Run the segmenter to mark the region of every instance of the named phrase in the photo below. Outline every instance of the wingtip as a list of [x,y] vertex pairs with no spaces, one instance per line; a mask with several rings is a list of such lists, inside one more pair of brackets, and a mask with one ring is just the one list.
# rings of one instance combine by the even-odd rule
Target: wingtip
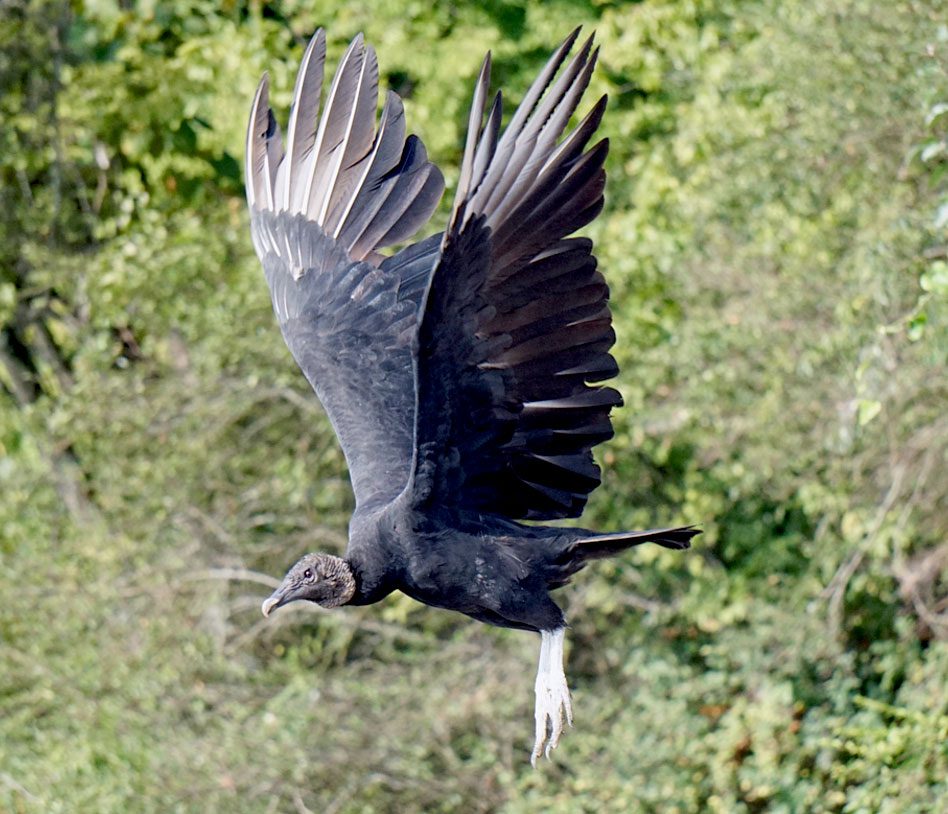
[[316,48],[325,46],[326,42],[326,33],[323,28],[319,28],[310,39],[304,52],[304,58],[301,64],[306,64],[306,56],[312,53]]
[[297,89],[299,89],[299,84],[308,72],[309,66],[315,62],[318,63],[325,59],[326,49],[326,36],[323,29],[318,29],[316,33],[311,37],[305,49],[300,64],[297,76]]
[[404,104],[400,95],[392,89],[388,89],[385,94],[382,112],[380,120],[383,123],[389,119],[393,119],[398,117],[404,115]]
[[[594,41],[594,34],[591,34],[582,44],[578,53],[577,54],[576,59],[580,60],[581,64],[585,63],[590,57],[590,53],[593,49]],[[598,45],[596,48],[596,53],[598,53]]]
[[596,164],[600,166],[604,163],[610,148],[610,142],[608,137],[603,137],[597,141],[577,158],[576,165],[581,163],[585,166],[592,164]]
[[363,49],[365,46],[365,37],[363,32],[358,32],[353,38],[348,46],[346,54],[348,55],[358,49]]
[[492,67],[492,51],[488,50],[485,55],[484,59],[481,66],[478,78],[478,84],[489,85]]
[[581,33],[583,26],[580,24],[573,29],[562,42],[557,51],[566,51],[570,50]]
[[502,91],[498,89],[491,104],[489,112],[489,116],[495,115],[495,110],[497,111],[496,115],[500,115],[503,105],[503,98]]
[[257,86],[252,105],[252,116],[255,116],[261,108],[269,109],[269,71],[264,71]]
[[[269,111],[268,100],[269,76],[265,70],[256,88],[251,107],[247,128],[245,151],[245,187],[249,206],[253,208],[257,203],[261,193],[257,188],[256,165],[258,159],[260,143],[266,136],[266,131],[257,133],[262,109]],[[267,129],[270,125],[268,116],[267,123]]]

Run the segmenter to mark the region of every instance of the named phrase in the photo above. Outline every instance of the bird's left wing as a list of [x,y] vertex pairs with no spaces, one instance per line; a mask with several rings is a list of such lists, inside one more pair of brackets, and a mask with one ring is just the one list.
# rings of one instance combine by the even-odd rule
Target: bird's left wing
[[428,220],[443,191],[443,180],[417,136],[405,136],[404,110],[397,94],[389,92],[377,127],[378,70],[375,52],[357,35],[342,58],[319,116],[326,41],[321,29],[309,43],[297,78],[284,152],[278,125],[268,105],[268,83],[265,75],[254,99],[247,136],[246,187],[254,246],[263,264],[275,312],[287,345],[326,409],[346,456],[358,507],[389,500],[402,491],[410,471],[415,400],[412,364],[420,300],[439,250],[440,235],[385,258],[376,250],[407,239]]
[[568,236],[597,216],[603,204],[605,140],[586,150],[606,105],[603,97],[570,133],[563,135],[588,83],[596,58],[590,38],[560,71],[578,32],[574,32],[549,60],[501,136],[501,101],[498,93],[485,119],[491,57],[487,56],[477,84],[453,215],[426,296],[419,338],[413,500],[419,505],[447,505],[514,518],[547,519],[578,515],[600,476],[590,448],[613,435],[608,411],[622,401],[615,389],[596,385],[618,372],[609,350],[614,341],[606,282],[597,270],[590,240]]

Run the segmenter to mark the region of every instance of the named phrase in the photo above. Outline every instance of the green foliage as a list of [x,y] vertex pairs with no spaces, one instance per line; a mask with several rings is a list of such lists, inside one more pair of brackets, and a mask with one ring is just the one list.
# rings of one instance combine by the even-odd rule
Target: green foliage
[[[475,3],[143,2],[39,0],[0,4],[0,724],[0,811],[669,812],[940,812],[948,795],[948,424],[944,372],[948,357],[948,35],[938,2],[675,0]],[[583,522],[609,529],[687,520],[706,529],[690,554],[645,549],[589,570],[561,595],[573,625],[569,663],[577,722],[548,766],[529,770],[534,653],[523,634],[489,629],[395,596],[379,606],[331,613],[292,607],[265,622],[258,613],[269,579],[307,549],[342,550],[351,498],[341,455],[328,425],[280,341],[249,239],[240,175],[245,114],[259,75],[269,69],[276,106],[285,111],[306,36],[326,24],[332,60],[359,29],[377,47],[387,83],[406,97],[407,117],[453,185],[473,79],[486,49],[494,50],[495,80],[515,103],[557,40],[578,23],[597,28],[603,51],[591,92],[611,95],[604,130],[611,140],[607,210],[590,230],[612,289],[625,408],[615,414],[617,437],[603,453],[604,480]]]

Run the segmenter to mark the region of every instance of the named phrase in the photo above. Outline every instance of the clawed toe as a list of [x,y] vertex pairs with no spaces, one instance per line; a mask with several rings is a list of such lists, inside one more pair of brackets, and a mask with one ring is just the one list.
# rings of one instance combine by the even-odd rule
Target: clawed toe
[[531,762],[535,767],[537,759],[543,754],[549,759],[552,751],[558,744],[564,729],[564,722],[572,726],[572,714],[568,690],[565,683],[555,689],[547,687],[538,688],[535,717],[536,726],[534,747],[531,756]]
[[573,722],[572,711],[569,692],[562,665],[564,630],[542,631],[540,659],[535,687],[536,695],[535,718],[535,741],[531,756],[531,764],[536,768],[536,762],[542,753],[549,759],[552,750],[557,747],[564,728],[564,720],[571,726]]

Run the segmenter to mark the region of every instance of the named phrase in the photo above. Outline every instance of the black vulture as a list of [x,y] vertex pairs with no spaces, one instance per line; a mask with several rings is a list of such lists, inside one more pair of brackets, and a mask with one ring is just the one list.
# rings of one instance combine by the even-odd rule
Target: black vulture
[[268,78],[264,75],[253,101],[246,145],[246,185],[253,237],[285,342],[326,410],[345,454],[356,499],[345,557],[307,553],[261,607],[265,615],[294,600],[309,600],[327,608],[374,603],[396,590],[434,607],[454,610],[489,624],[538,632],[542,638],[536,682],[534,764],[545,747],[547,758],[573,714],[563,667],[565,616],[549,595],[587,563],[647,542],[682,550],[699,531],[692,526],[610,534],[518,522],[578,517],[601,476],[590,450],[613,435],[609,410],[622,403],[618,391],[600,384],[617,374],[607,286],[587,238],[570,236],[602,210],[607,140],[587,146],[603,115],[607,99],[602,97],[573,129],[566,132],[597,62],[591,36],[568,62],[578,29],[554,52],[504,130],[500,92],[488,103],[491,56],[487,54],[477,80],[452,213],[446,230],[386,256],[379,250],[405,241],[427,222],[444,192],[444,179],[417,136],[407,135],[401,98],[389,90],[378,120],[378,66],[375,51],[356,35],[342,58],[325,99],[321,101],[327,38],[321,29],[308,44],[296,82],[285,143],[268,102]]

